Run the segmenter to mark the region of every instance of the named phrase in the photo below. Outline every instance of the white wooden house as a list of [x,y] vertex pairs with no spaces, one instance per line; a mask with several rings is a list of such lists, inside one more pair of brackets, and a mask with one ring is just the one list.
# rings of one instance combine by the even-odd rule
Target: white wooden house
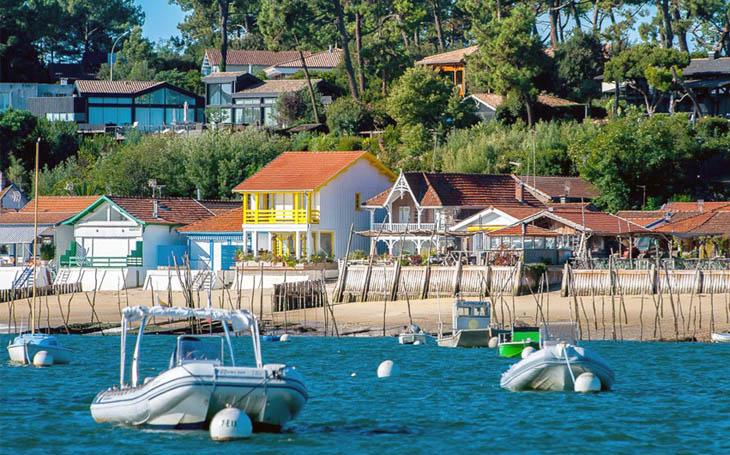
[[[350,226],[354,225],[355,231],[367,229],[371,221],[368,213],[360,207],[362,202],[390,187],[395,179],[395,175],[373,156],[365,151],[327,151],[323,152],[285,152],[233,189],[243,198],[242,223],[243,240],[247,251],[256,253],[268,251],[278,256],[310,257],[316,254],[339,258],[345,254]],[[353,236],[352,250],[367,248],[367,240]]]

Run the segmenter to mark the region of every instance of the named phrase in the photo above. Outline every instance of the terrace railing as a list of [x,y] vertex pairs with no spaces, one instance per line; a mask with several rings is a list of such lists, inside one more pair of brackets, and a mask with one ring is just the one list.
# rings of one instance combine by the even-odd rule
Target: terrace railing
[[136,266],[141,267],[143,263],[143,258],[131,256],[123,257],[100,257],[78,256],[71,256],[61,262],[61,266],[66,267],[102,268],[109,268],[132,267]]
[[381,229],[384,231],[393,231],[398,232],[411,231],[432,231],[437,229],[437,223],[373,223],[373,231],[380,231]]
[[281,223],[286,224],[318,224],[320,220],[320,214],[319,210],[313,210],[309,211],[309,218],[307,209],[290,210],[274,209],[263,209],[259,210],[245,210],[243,216],[243,224],[277,224]]

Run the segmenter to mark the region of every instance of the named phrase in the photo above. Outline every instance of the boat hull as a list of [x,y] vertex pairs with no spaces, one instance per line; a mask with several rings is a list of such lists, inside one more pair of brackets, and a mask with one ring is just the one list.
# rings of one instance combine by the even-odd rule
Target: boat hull
[[[73,351],[60,345],[55,336],[35,335],[33,336],[19,336],[7,347],[10,360],[15,363],[27,364],[31,364],[35,356],[38,352],[46,351],[52,355],[54,364],[68,364],[71,359]],[[47,344],[54,339],[55,345]]]
[[713,333],[712,332],[711,337],[712,342],[719,343],[730,343],[730,333]]
[[227,407],[239,408],[250,417],[255,431],[278,431],[298,414],[308,399],[307,393],[301,377],[294,369],[280,365],[266,365],[262,368],[226,367],[195,363],[173,368],[154,378],[147,379],[142,386],[119,389],[109,389],[98,394],[91,405],[91,413],[95,421],[163,429],[206,429],[217,412]]
[[460,330],[453,335],[444,337],[438,339],[438,345],[442,347],[452,347],[477,348],[488,347],[489,341],[493,336],[496,336],[495,332],[490,328],[486,329]]
[[[537,391],[574,391],[573,377],[577,378],[581,373],[590,372],[600,379],[602,390],[610,390],[614,380],[614,375],[607,363],[596,354],[586,349],[569,345],[555,345],[546,347],[531,354],[514,365],[502,375],[500,386],[512,391],[532,390]],[[567,352],[568,361],[564,360]]]
[[432,337],[427,334],[423,333],[401,333],[398,338],[399,340],[399,344],[413,344],[417,341],[419,341],[423,344],[428,344]]
[[499,344],[498,347],[499,356],[502,357],[509,358],[520,357],[524,349],[528,346],[530,346],[536,349],[539,349],[539,344],[531,341],[524,340],[520,341],[504,342]]

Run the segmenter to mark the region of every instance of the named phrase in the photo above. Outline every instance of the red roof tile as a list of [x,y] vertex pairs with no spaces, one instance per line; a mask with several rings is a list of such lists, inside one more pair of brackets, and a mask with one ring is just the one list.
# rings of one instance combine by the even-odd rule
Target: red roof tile
[[575,224],[583,226],[596,233],[609,234],[625,234],[630,232],[647,231],[644,227],[629,220],[608,213],[585,210],[584,211],[572,209],[567,210],[554,209],[550,213],[567,220]]
[[662,207],[664,211],[671,212],[697,212],[710,211],[724,209],[730,209],[730,201],[705,201],[703,202],[696,201],[692,202],[668,202]]
[[[248,50],[233,50],[229,49],[227,52],[227,64],[232,65],[245,65],[268,66],[275,65],[279,63],[286,62],[299,57],[299,52],[294,50],[286,51]],[[207,49],[205,52],[211,65],[219,65],[222,59],[221,53],[219,49]],[[305,57],[311,54],[311,51],[303,51]]]
[[[209,217],[214,216],[214,212],[209,210],[197,201],[191,198],[146,198],[109,196],[108,198],[129,214],[138,220],[145,223],[160,224],[169,224],[173,225],[180,224],[189,224]],[[158,209],[157,218],[153,217],[154,207],[154,201],[158,201]]]
[[677,234],[700,236],[700,235],[715,236],[730,236],[730,212],[718,210],[716,211],[699,213],[693,216],[669,223],[656,229],[656,231]]
[[[99,199],[99,196],[38,196],[38,220],[39,224],[56,224],[66,220],[78,214]],[[17,212],[11,212],[3,214],[0,218],[0,225],[5,224],[21,224],[25,225],[34,223],[34,212],[35,202],[32,200]]]
[[[525,207],[534,206],[544,208],[543,204],[528,191],[524,191],[524,204],[515,198],[515,180],[509,175],[444,173],[405,172],[404,176],[416,198],[421,206],[460,206],[483,207],[495,206],[506,207]],[[369,199],[364,205],[369,206],[379,206],[384,204],[390,189]]]
[[[551,107],[569,106],[578,104],[578,103],[551,95],[545,94],[540,94],[537,98],[538,103]],[[504,100],[504,96],[493,93],[476,93],[471,96],[495,109],[501,105]]]
[[117,81],[95,80],[77,80],[75,84],[80,93],[121,94],[134,94],[141,91],[155,86],[164,84],[166,82],[146,81]]
[[551,198],[558,198],[563,197],[592,199],[600,195],[599,191],[595,186],[579,177],[559,176],[518,176],[514,176],[521,180],[530,188],[534,188],[540,192],[545,194]]
[[414,64],[419,65],[436,65],[455,64],[464,63],[464,58],[479,49],[477,45],[467,47],[449,51],[425,57]]
[[[272,93],[295,92],[307,87],[306,79],[274,79],[263,81],[255,85],[236,92],[237,94],[256,93]],[[320,79],[311,79],[311,82],[314,88],[322,80]]]
[[518,224],[510,226],[487,233],[488,236],[522,235],[558,236],[559,234],[556,232],[550,231],[546,229],[532,225],[525,225],[525,231],[523,234],[522,228],[523,224]]
[[242,231],[243,211],[242,204],[239,200],[239,207],[221,213],[216,216],[207,218],[187,225],[177,229],[180,232],[238,232]]
[[[362,158],[367,158],[379,166],[383,166],[368,153],[364,151],[324,151],[320,152],[298,151],[289,151],[281,154],[256,173],[235,187],[233,192],[254,191],[283,191],[314,190],[325,184],[339,173]],[[386,168],[382,167],[383,170],[389,173]]]
[[[308,68],[334,68],[340,63],[345,53],[340,49],[333,49],[332,51],[328,50],[305,56],[305,62]],[[271,67],[278,68],[301,68],[301,60],[298,54],[296,56],[287,61],[271,65]]]

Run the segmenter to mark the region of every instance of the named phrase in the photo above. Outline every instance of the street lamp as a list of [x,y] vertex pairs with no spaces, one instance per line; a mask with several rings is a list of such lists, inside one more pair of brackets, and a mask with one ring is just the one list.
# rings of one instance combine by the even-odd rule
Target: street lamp
[[114,50],[117,43],[122,37],[130,33],[131,30],[128,30],[116,38],[114,42],[111,50],[110,65],[110,81],[113,81],[113,75],[114,55]]

